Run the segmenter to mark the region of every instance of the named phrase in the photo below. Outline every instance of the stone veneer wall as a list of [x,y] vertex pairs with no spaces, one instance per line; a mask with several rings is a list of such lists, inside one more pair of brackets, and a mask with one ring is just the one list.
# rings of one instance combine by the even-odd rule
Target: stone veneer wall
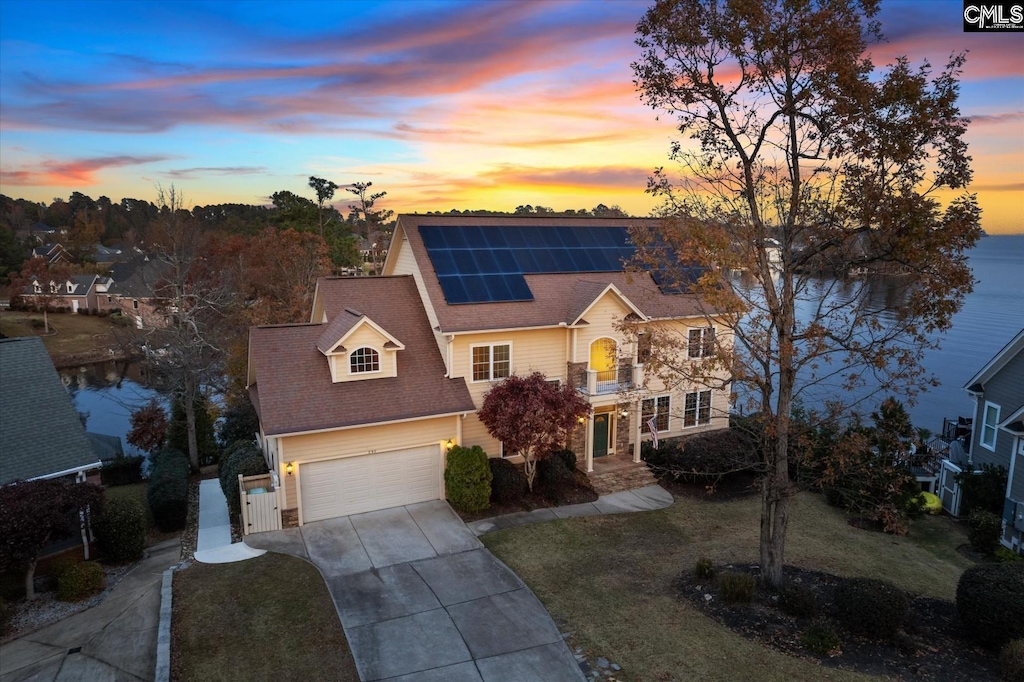
[[630,416],[622,417],[617,414],[616,419],[616,425],[615,452],[616,456],[632,456],[632,451],[629,446],[630,436]]

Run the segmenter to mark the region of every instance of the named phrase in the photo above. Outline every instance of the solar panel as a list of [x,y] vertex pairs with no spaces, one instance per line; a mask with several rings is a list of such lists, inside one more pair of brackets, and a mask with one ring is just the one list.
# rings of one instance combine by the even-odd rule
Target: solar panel
[[[634,252],[625,227],[551,226],[420,226],[419,231],[448,304],[533,300],[533,296],[524,278],[525,274],[547,274],[621,271]],[[652,272],[656,282],[665,293],[673,293],[697,278],[688,275],[684,283],[669,282],[659,273]]]

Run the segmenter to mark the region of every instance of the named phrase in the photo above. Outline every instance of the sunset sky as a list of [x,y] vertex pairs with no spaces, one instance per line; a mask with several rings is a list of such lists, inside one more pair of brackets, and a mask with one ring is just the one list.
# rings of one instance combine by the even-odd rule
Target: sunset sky
[[[278,189],[316,198],[306,181],[313,174],[343,184],[364,180],[389,193],[384,206],[397,212],[479,208],[510,210],[521,204],[542,204],[559,210],[617,204],[634,214],[645,215],[655,204],[643,191],[652,168],[667,164],[667,150],[675,132],[671,120],[642,105],[633,89],[630,63],[639,57],[633,33],[647,1],[437,2],[189,2],[0,0],[0,191],[9,196],[49,202],[77,191],[96,197],[155,199],[155,184],[176,185],[191,204],[264,203]],[[968,135],[985,229],[991,233],[1024,232],[1024,34],[962,33],[962,0],[883,1],[882,24],[890,43],[871,48],[875,64],[887,64],[899,53],[942,66],[952,51],[970,50],[962,84],[961,111],[973,119]]]

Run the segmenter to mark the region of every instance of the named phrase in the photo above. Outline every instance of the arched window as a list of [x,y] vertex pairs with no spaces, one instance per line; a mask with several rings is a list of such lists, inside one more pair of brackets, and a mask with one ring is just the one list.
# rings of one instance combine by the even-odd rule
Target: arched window
[[592,343],[590,349],[590,369],[597,372],[597,382],[612,381],[616,379],[617,345],[613,339],[607,338],[599,338]]
[[378,352],[372,348],[366,347],[362,347],[353,351],[350,356],[350,373],[363,373],[376,372],[380,371],[380,361]]

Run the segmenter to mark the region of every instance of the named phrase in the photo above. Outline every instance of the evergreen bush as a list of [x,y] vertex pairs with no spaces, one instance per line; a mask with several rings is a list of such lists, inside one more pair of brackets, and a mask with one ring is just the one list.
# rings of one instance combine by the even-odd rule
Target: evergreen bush
[[902,628],[909,606],[909,598],[902,590],[882,580],[863,578],[846,579],[835,589],[834,600],[835,616],[842,626],[855,634],[878,639],[891,639]]
[[577,458],[575,453],[570,449],[563,449],[552,452],[550,456],[560,458],[564,463],[569,472],[574,472],[577,467]]
[[142,480],[142,474],[143,456],[123,456],[104,462],[100,471],[102,485],[112,487],[134,484]]
[[834,628],[826,623],[814,623],[805,632],[801,638],[801,646],[805,649],[821,656],[828,656],[842,645],[839,635],[835,632]]
[[492,475],[491,488],[492,501],[501,504],[513,504],[521,500],[527,495],[528,487],[526,477],[522,470],[510,461],[500,458],[489,458],[488,463]]
[[247,441],[238,441],[229,447],[219,467],[219,483],[227,501],[229,510],[232,515],[241,514],[238,476],[252,476],[268,473],[266,461],[261,450],[252,443]]
[[138,500],[131,498],[116,498],[106,500],[103,509],[93,523],[93,527],[96,534],[98,547],[109,560],[117,562],[132,561],[141,557],[145,547],[148,529],[148,524],[144,508]]
[[166,448],[151,456],[150,478],[147,488],[147,499],[154,523],[161,532],[172,532],[184,527],[187,519],[189,463],[186,455],[180,451],[170,448]]
[[88,560],[87,562],[75,562],[60,572],[57,578],[57,598],[61,601],[69,602],[80,601],[101,592],[104,588],[105,582],[104,569],[97,563]]
[[490,504],[492,475],[487,456],[481,446],[477,445],[470,448],[457,446],[448,452],[444,477],[448,502],[459,511],[470,513],[488,508]]
[[970,512],[968,519],[968,539],[973,549],[986,554],[993,554],[999,546],[999,541],[1002,530],[1002,521],[1000,517],[988,511],[977,507]]
[[575,481],[575,475],[572,469],[568,468],[563,457],[552,454],[539,460],[537,465],[538,483],[543,487],[549,489],[556,490],[565,486],[572,485]]
[[1024,563],[993,563],[973,566],[965,570],[959,580],[956,595],[956,604],[960,619],[968,636],[983,645],[992,649],[998,649],[1011,640],[1024,638]]

